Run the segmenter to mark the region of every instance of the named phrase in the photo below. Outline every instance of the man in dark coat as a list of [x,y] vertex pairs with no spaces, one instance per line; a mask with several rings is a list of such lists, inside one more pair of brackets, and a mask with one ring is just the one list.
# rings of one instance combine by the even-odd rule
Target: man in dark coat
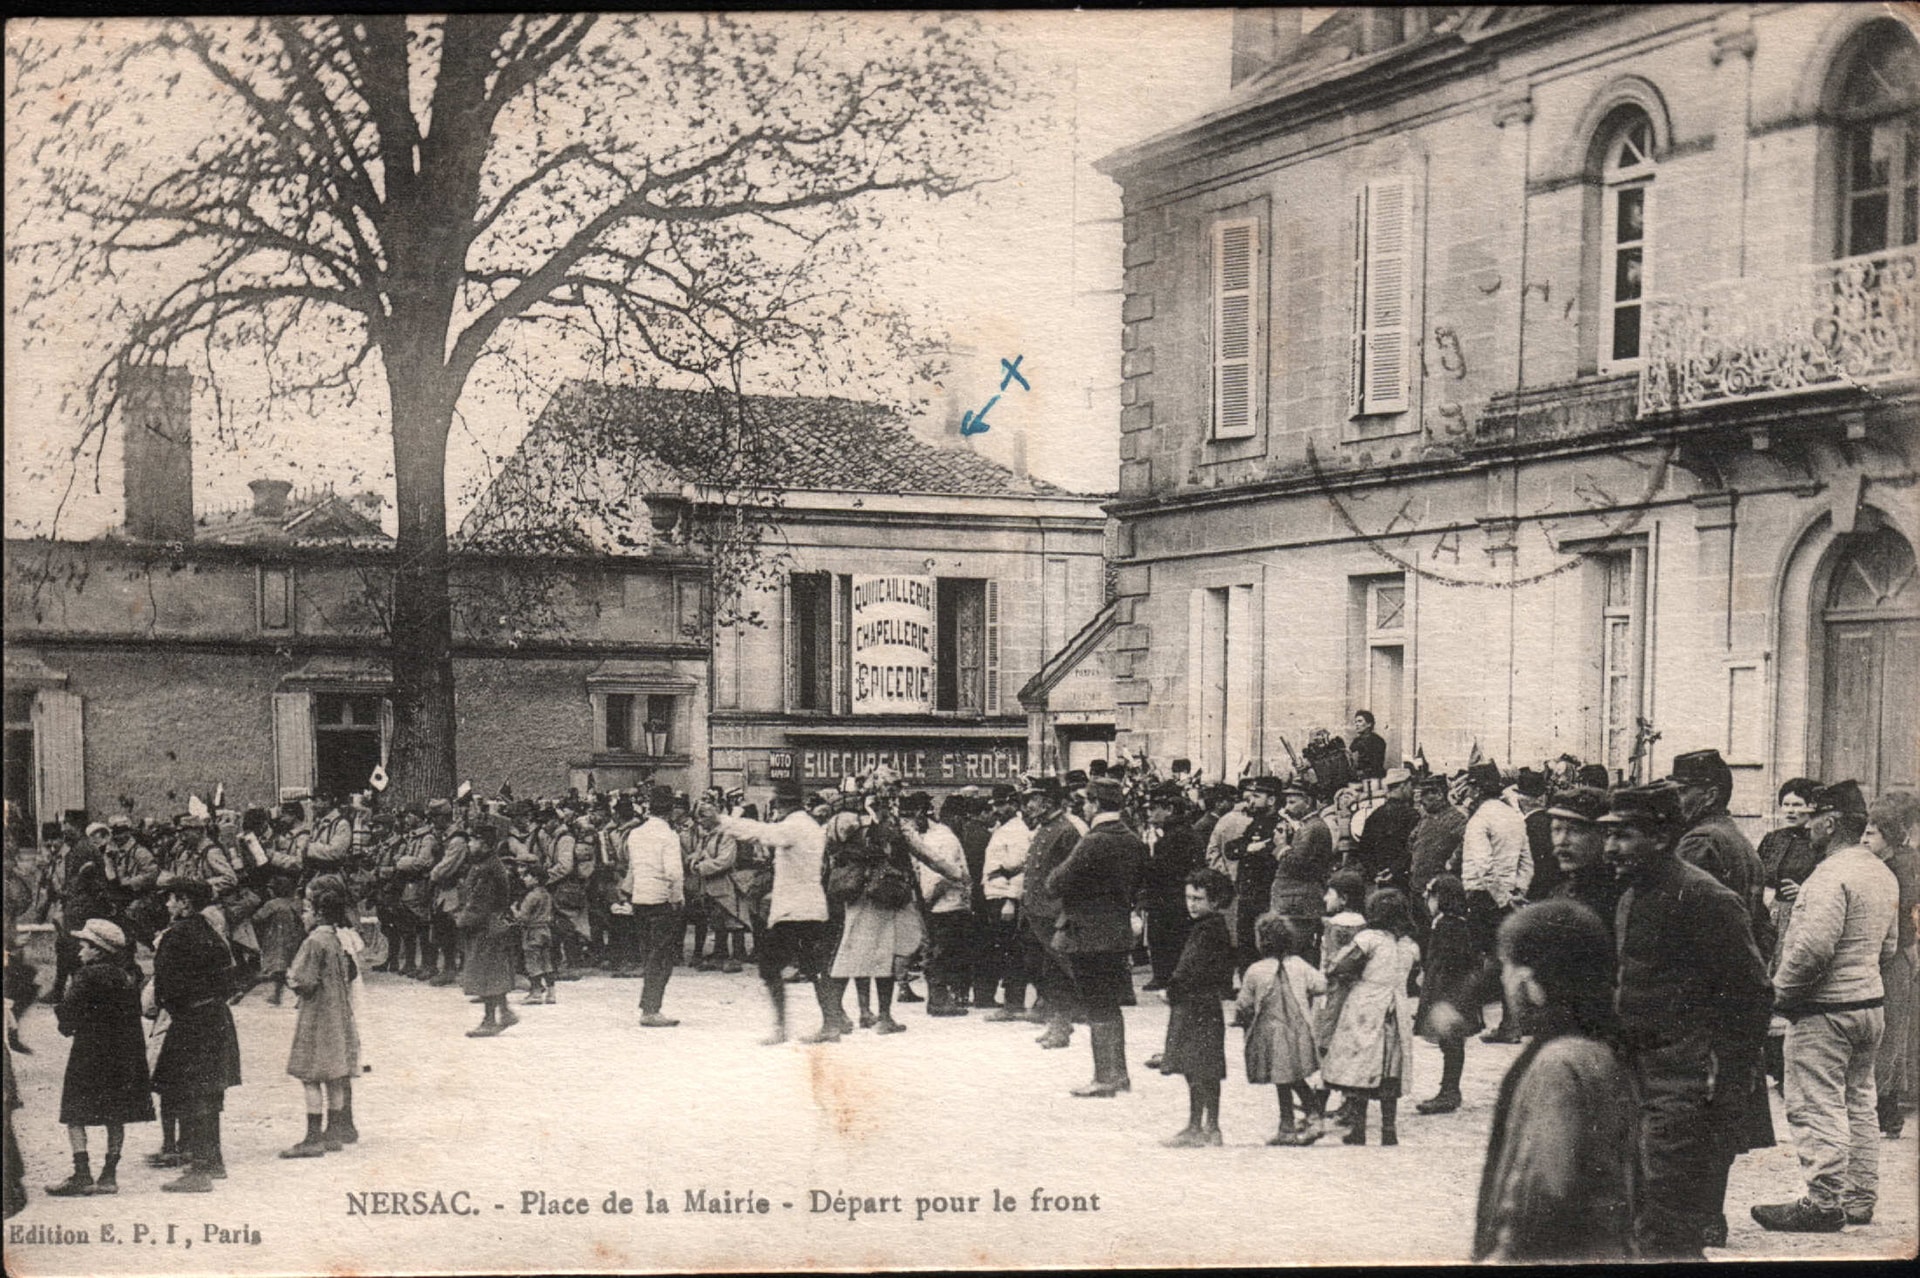
[[1148,796],[1145,838],[1148,855],[1140,902],[1145,912],[1152,979],[1145,988],[1150,991],[1165,990],[1178,962],[1193,922],[1185,907],[1184,888],[1187,875],[1204,863],[1204,844],[1196,836],[1186,810],[1186,800],[1178,782],[1167,781],[1155,786]]
[[1387,774],[1386,743],[1375,731],[1375,718],[1369,710],[1355,710],[1352,723],[1353,736],[1349,746],[1353,766],[1352,780],[1361,781],[1384,778]]
[[1370,886],[1379,885],[1406,889],[1409,869],[1409,839],[1422,818],[1414,802],[1414,780],[1411,772],[1403,767],[1388,771],[1383,778],[1387,793],[1385,802],[1368,814],[1360,834],[1355,853],[1359,870]]
[[1517,807],[1523,814],[1532,870],[1526,893],[1527,901],[1545,900],[1555,896],[1561,880],[1561,872],[1553,850],[1551,834],[1551,818],[1547,815],[1549,784],[1547,773],[1523,768],[1517,774],[1514,786]]
[[1065,809],[1066,794],[1059,778],[1034,778],[1025,806],[1024,819],[1034,832],[1029,846],[1020,905],[1024,967],[1035,983],[1038,996],[1032,1018],[1048,1026],[1037,1041],[1046,1049],[1066,1048],[1071,1039],[1076,1008],[1076,991],[1066,960],[1052,945],[1062,902],[1050,884],[1050,874],[1068,857],[1080,835]]
[[1285,836],[1284,849],[1278,852],[1269,900],[1271,910],[1282,917],[1293,919],[1317,938],[1318,922],[1322,914],[1328,877],[1336,866],[1332,833],[1326,822],[1315,815],[1313,794],[1297,779],[1285,785],[1282,830]]
[[1122,786],[1108,777],[1088,783],[1089,830],[1047,878],[1047,887],[1062,903],[1055,945],[1065,955],[1090,1026],[1095,1072],[1093,1081],[1071,1092],[1079,1097],[1110,1097],[1131,1088],[1126,1059],[1122,1000],[1129,991],[1128,956],[1132,948],[1131,908],[1146,861],[1146,847],[1120,818],[1125,796]]
[[1723,1212],[1728,1172],[1737,1154],[1774,1143],[1762,1060],[1773,995],[1743,902],[1709,873],[1678,858],[1674,847],[1684,825],[1677,786],[1659,783],[1614,791],[1605,818],[1607,852],[1629,883],[1618,907],[1615,931],[1620,964],[1617,1003],[1642,1124],[1635,1232],[1643,1259],[1703,1259],[1703,1247],[1724,1245],[1726,1224]]
[[1607,792],[1587,786],[1574,786],[1560,792],[1549,809],[1544,810],[1550,829],[1551,856],[1561,873],[1555,897],[1577,900],[1591,908],[1611,936],[1619,899],[1625,889],[1625,881],[1617,874],[1605,851],[1606,827],[1599,824],[1610,808]]
[[188,1159],[184,1175],[161,1186],[164,1192],[211,1192],[213,1179],[225,1176],[220,1127],[225,1089],[241,1084],[241,1057],[232,1015],[227,1003],[233,979],[231,950],[205,917],[214,893],[205,879],[163,877],[160,884],[171,921],[156,940],[153,971],[154,1004],[169,1017],[169,1026],[150,1079],[164,1110],[178,1114],[180,1150]]
[[1223,855],[1232,867],[1236,883],[1235,919],[1232,931],[1236,944],[1237,964],[1241,971],[1259,959],[1255,938],[1255,921],[1270,902],[1281,837],[1278,804],[1284,788],[1276,778],[1261,775],[1245,784],[1245,830],[1226,845]]
[[1444,775],[1427,775],[1416,780],[1415,791],[1420,818],[1408,838],[1408,888],[1416,927],[1420,930],[1419,939],[1424,946],[1427,921],[1425,898],[1432,879],[1443,873],[1457,872],[1467,818],[1450,800],[1448,780]]
[[1669,780],[1679,787],[1681,809],[1686,825],[1675,850],[1680,859],[1705,870],[1736,894],[1748,911],[1754,936],[1763,955],[1772,955],[1775,939],[1771,918],[1764,899],[1765,874],[1755,850],[1728,813],[1732,784],[1732,772],[1716,749],[1702,749],[1677,756]]
[[103,823],[88,823],[84,810],[68,811],[61,831],[66,850],[53,854],[63,857],[61,880],[62,925],[55,934],[56,975],[49,1000],[56,1003],[63,997],[67,982],[79,965],[79,943],[72,937],[92,918],[112,919],[115,914],[104,858],[110,829]]

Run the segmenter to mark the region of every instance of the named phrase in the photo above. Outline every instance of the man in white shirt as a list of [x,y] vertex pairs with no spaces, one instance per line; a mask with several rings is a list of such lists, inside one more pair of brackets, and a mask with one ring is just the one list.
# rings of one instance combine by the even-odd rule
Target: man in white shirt
[[971,923],[970,908],[971,884],[960,839],[947,823],[932,820],[932,797],[924,792],[914,792],[902,802],[903,833],[915,857],[921,899],[927,904],[929,937],[927,1014],[931,1016],[960,1016],[968,1014],[967,997],[969,990],[967,951]]
[[[1499,925],[1510,911],[1525,903],[1525,892],[1531,877],[1531,857],[1524,815],[1502,798],[1504,787],[1496,764],[1487,761],[1468,768],[1468,820],[1462,834],[1461,879],[1467,893],[1468,916],[1482,954],[1492,957]],[[1493,1043],[1517,1043],[1521,1039],[1514,1016],[1504,1014],[1501,1025],[1481,1040]]]
[[[783,971],[790,962],[806,972],[825,973],[832,958],[827,951],[829,910],[822,879],[827,834],[806,809],[807,797],[797,780],[776,782],[768,822],[729,815],[720,816],[719,828],[739,840],[752,840],[769,851],[775,876],[769,898],[768,924],[756,950],[756,961],[775,1014],[775,1031],[765,1042],[771,1046],[787,1039],[786,992]],[[827,1040],[828,1016],[822,980],[814,981],[823,1016],[823,1030],[813,1038]]]
[[1028,978],[1021,960],[1017,907],[1023,891],[1025,865],[1032,833],[1016,807],[1018,796],[1014,786],[1002,783],[993,787],[992,810],[996,824],[986,850],[983,868],[983,890],[988,910],[990,954],[975,957],[988,965],[987,979],[1002,986],[1001,1007],[987,1016],[988,1021],[1003,1022],[1024,1020]]
[[684,867],[680,837],[669,822],[676,796],[669,787],[654,786],[649,793],[647,818],[626,836],[635,929],[638,935],[643,979],[640,1025],[653,1029],[677,1026],[678,1020],[662,1015],[664,993],[684,935]]

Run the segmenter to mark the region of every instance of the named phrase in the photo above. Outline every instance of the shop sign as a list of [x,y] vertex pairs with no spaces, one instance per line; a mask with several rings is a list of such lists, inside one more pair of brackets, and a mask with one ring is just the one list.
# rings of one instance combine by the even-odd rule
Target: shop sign
[[935,578],[922,576],[853,574],[851,580],[851,712],[856,715],[931,713],[935,706]]
[[810,787],[837,785],[844,777],[865,774],[882,765],[893,770],[909,788],[920,785],[963,785],[1015,780],[1026,772],[1027,754],[1025,744],[933,746],[905,743],[864,743],[854,742],[772,751],[769,756],[769,772],[773,778],[797,778]]

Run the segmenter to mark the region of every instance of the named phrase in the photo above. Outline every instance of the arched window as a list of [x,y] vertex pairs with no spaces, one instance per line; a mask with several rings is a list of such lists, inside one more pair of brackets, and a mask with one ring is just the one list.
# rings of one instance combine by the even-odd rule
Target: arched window
[[1651,204],[1655,146],[1653,126],[1645,113],[1636,107],[1615,112],[1603,133],[1600,169],[1602,204],[1600,223],[1600,266],[1599,370],[1616,371],[1635,366],[1641,353],[1643,303],[1647,286],[1647,271],[1651,238]]
[[1920,46],[1898,22],[1874,22],[1856,34],[1840,64],[1835,111],[1840,123],[1839,168],[1840,213],[1838,243],[1840,257],[1874,253],[1920,241]]

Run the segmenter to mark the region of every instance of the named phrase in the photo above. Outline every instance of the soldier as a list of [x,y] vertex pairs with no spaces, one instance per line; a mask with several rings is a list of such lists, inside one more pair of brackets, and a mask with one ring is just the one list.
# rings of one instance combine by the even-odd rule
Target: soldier
[[1275,914],[1295,921],[1310,936],[1317,937],[1327,883],[1336,861],[1331,830],[1313,814],[1313,793],[1298,777],[1285,786],[1282,828],[1284,847],[1278,850],[1268,903]]
[[1748,910],[1754,936],[1764,955],[1772,955],[1775,941],[1771,916],[1764,900],[1765,873],[1757,855],[1728,812],[1732,786],[1732,771],[1715,749],[1702,749],[1677,756],[1668,780],[1679,787],[1682,813],[1687,824],[1675,850],[1680,859],[1707,871],[1739,897]]
[[448,800],[436,799],[428,804],[427,817],[437,836],[439,854],[428,874],[433,889],[429,936],[432,948],[438,958],[439,969],[429,981],[430,985],[443,986],[453,983],[462,960],[461,931],[456,920],[460,907],[461,884],[466,874],[470,846],[465,828],[456,822],[452,805]]
[[416,808],[408,813],[408,831],[404,837],[401,857],[396,866],[401,887],[401,903],[406,912],[420,955],[414,974],[417,980],[430,980],[436,975],[435,952],[431,944],[430,928],[432,923],[435,887],[429,876],[432,867],[439,862],[441,849],[439,836],[424,810]]
[[107,885],[107,895],[115,912],[111,917],[122,928],[130,943],[151,944],[153,937],[165,923],[165,906],[158,901],[154,890],[160,875],[158,862],[151,851],[138,841],[129,816],[123,814],[114,816],[109,823],[109,841],[105,851],[103,867]]
[[1061,780],[1045,776],[1032,781],[1024,811],[1024,819],[1033,832],[1026,863],[1020,912],[1024,966],[1035,984],[1038,996],[1029,1020],[1046,1025],[1046,1030],[1037,1040],[1044,1049],[1066,1048],[1070,1043],[1077,1006],[1076,990],[1069,966],[1053,944],[1061,903],[1049,885],[1050,872],[1063,862],[1081,835],[1065,810],[1065,795]]
[[1119,817],[1126,796],[1121,784],[1107,777],[1087,785],[1090,827],[1047,878],[1047,888],[1060,900],[1060,917],[1055,944],[1067,960],[1078,999],[1085,1009],[1092,1040],[1094,1079],[1070,1094],[1103,1099],[1130,1090],[1122,1000],[1129,991],[1127,961],[1132,942],[1130,914],[1146,859],[1146,848]]
[[[1250,779],[1245,785],[1244,813],[1247,821],[1222,851],[1236,884],[1235,918],[1232,933],[1236,942],[1237,964],[1242,972],[1260,957],[1255,946],[1255,921],[1270,903],[1281,833],[1278,806],[1285,789],[1275,777],[1263,776]],[[1220,828],[1225,829],[1233,813],[1221,820]],[[1318,917],[1317,900],[1312,913]]]

